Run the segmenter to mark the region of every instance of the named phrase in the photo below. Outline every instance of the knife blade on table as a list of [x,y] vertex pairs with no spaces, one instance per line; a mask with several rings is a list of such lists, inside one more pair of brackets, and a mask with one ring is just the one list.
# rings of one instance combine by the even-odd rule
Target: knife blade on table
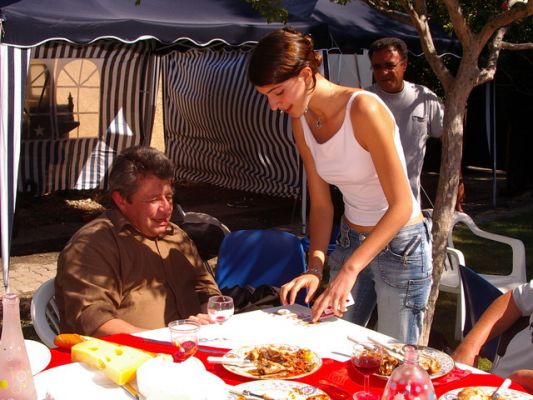
[[276,400],[266,395],[259,394],[252,392],[248,390],[243,390],[241,391],[230,387],[229,391],[230,393],[235,395],[240,396],[247,398],[253,398],[265,400]]
[[512,382],[509,378],[506,378],[502,383],[491,395],[491,400],[498,400],[499,397],[501,392],[502,392],[510,386]]
[[127,383],[121,386],[121,387],[131,398],[135,400],[139,400],[143,399],[143,398],[134,386],[129,383]]

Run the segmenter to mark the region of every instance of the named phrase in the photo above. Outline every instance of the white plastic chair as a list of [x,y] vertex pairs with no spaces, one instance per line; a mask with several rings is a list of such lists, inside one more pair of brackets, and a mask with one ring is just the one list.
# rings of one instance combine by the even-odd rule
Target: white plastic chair
[[[466,265],[471,266],[465,262],[464,254],[458,249],[454,248],[453,235],[453,230],[457,224],[462,223],[475,235],[493,241],[506,244],[510,246],[512,250],[512,269],[509,275],[479,274],[504,293],[522,284],[527,282],[526,272],[525,251],[524,244],[518,239],[485,231],[479,228],[474,222],[471,217],[464,213],[460,212],[455,212],[453,217],[452,228],[448,238],[447,257],[439,286],[440,291],[457,294],[457,308],[455,332],[455,338],[461,341],[465,317],[464,296],[461,283],[458,265]],[[424,210],[424,214],[431,217],[433,209]]]
[[54,344],[54,338],[60,332],[59,327],[59,312],[54,298],[55,292],[54,283],[54,279],[50,279],[42,284],[33,295],[31,303],[31,318],[36,333],[44,344],[51,348],[56,347]]

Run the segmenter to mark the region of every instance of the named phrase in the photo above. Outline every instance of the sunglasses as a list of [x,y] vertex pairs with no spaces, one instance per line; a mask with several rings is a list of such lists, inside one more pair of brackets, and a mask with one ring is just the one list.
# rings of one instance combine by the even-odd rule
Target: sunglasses
[[388,62],[382,64],[376,63],[371,65],[371,69],[376,71],[385,70],[391,71],[393,70],[399,65],[405,62],[403,60],[396,63]]

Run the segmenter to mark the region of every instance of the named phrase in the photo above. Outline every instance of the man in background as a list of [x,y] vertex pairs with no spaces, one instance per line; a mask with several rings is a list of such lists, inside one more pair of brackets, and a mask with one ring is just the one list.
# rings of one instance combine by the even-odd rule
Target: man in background
[[397,38],[383,38],[371,43],[369,50],[369,56],[375,84],[365,89],[376,94],[382,99],[392,112],[398,125],[402,145],[406,161],[408,177],[412,191],[416,199],[421,203],[421,185],[420,178],[426,150],[426,142],[429,137],[439,138],[443,132],[443,107],[436,94],[425,86],[412,83],[404,80],[408,59],[408,50],[405,42]]

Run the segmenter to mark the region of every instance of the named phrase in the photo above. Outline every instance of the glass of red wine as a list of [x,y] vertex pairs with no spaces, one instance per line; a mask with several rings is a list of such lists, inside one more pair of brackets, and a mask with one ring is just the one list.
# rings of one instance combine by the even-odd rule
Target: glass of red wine
[[364,384],[363,391],[356,392],[353,396],[353,400],[379,400],[379,396],[374,394],[369,391],[369,379],[370,375],[377,373],[380,367],[383,355],[383,351],[382,347],[374,343],[368,342],[362,342],[354,345],[353,347],[351,361],[356,370],[364,376]]
[[194,321],[185,319],[187,320],[178,320],[170,322],[168,325],[170,331],[171,341],[176,348],[172,354],[173,360],[180,363],[186,360],[195,354],[198,348],[198,336],[200,328],[200,324]]

